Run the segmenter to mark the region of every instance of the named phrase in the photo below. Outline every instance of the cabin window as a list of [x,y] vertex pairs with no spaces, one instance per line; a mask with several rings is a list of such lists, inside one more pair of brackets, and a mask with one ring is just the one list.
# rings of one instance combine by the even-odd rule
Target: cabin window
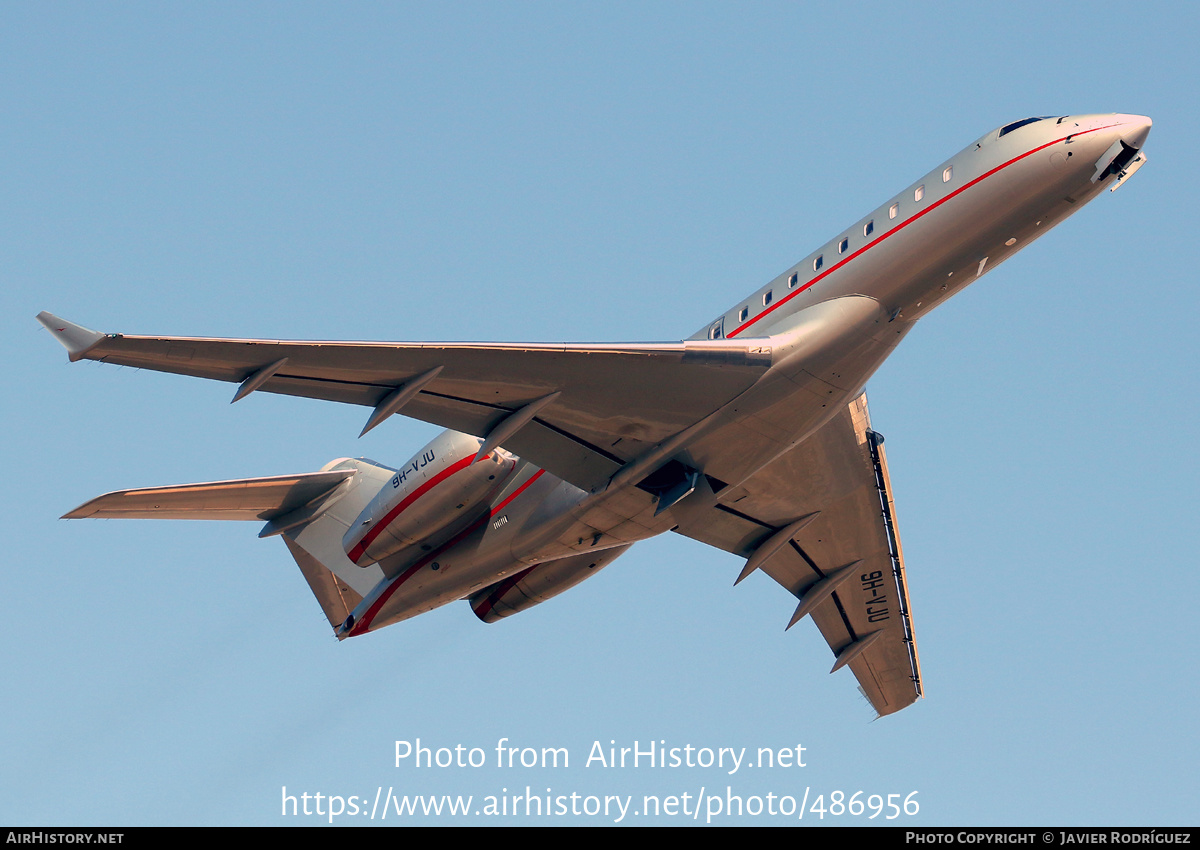
[[953,166],[949,166],[944,169],[942,176],[943,182],[948,182],[952,179],[953,171]]
[[914,200],[919,202],[923,199],[925,192],[925,186],[921,185],[916,188],[914,192]]
[[768,306],[772,301],[773,295],[773,291],[769,290],[763,295],[762,300],[763,306]]
[[818,256],[813,262],[813,271],[819,271],[823,265],[823,256]]
[[843,238],[839,243],[838,250],[839,254],[844,253],[848,248],[848,238]]
[[720,339],[722,336],[722,329],[723,321],[719,320],[711,326],[708,335],[710,339]]
[[748,306],[744,306],[739,312],[739,322],[743,322],[747,319],[748,315]]
[[899,203],[894,203],[889,210],[889,219],[894,219],[897,217],[899,209]]
[[873,233],[874,227],[873,220],[866,222],[863,228],[863,236],[869,236]]
[[792,273],[789,278],[788,283],[789,289],[795,287],[798,281],[798,273]]

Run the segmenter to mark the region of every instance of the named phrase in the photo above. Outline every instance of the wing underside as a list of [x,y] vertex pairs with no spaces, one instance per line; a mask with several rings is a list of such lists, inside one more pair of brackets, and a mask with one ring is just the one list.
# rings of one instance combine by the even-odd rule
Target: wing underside
[[882,716],[899,710],[923,695],[899,537],[896,532],[889,476],[882,441],[871,429],[865,395],[859,396],[811,438],[774,461],[740,486],[721,494],[717,506],[680,524],[679,533],[747,558],[795,521],[816,514],[765,562],[760,569],[798,598],[798,611],[812,618],[834,654],[836,665],[848,664],[873,707]]
[[85,359],[242,384],[234,400],[256,390],[374,407],[371,422],[408,386],[420,385],[403,403],[403,414],[481,438],[526,405],[557,394],[528,424],[505,441],[505,447],[585,491],[602,484],[623,465],[657,443],[687,428],[750,387],[771,366],[771,352],[758,349],[754,340],[692,340],[676,343],[616,344],[526,344],[319,342],[135,336],[94,332],[44,312],[38,318],[68,350],[72,360]]
[[[256,390],[374,407],[367,429],[402,407],[404,415],[481,437],[503,430],[509,417],[524,424],[504,436],[503,447],[582,489],[600,491],[615,473],[730,403],[756,384],[772,364],[767,340],[710,340],[624,345],[301,342],[99,334],[44,312],[38,317],[76,360],[85,359],[238,383],[235,401]],[[688,511],[681,502],[677,532],[746,558],[807,515],[815,514],[763,563],[761,569],[800,600],[797,617],[811,615],[841,667],[848,664],[879,715],[895,712],[921,696],[920,674],[883,444],[870,428],[865,396],[859,396],[808,439],[734,486],[722,486],[711,507]],[[269,519],[319,496],[324,479],[294,475],[286,480],[261,479],[109,494],[77,509],[67,516],[143,516],[193,518]]]

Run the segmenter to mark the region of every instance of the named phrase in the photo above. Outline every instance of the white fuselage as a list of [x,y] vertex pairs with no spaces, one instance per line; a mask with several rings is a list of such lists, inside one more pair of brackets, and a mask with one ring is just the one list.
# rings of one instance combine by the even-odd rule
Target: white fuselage
[[[614,475],[607,487],[588,493],[522,461],[475,523],[431,551],[383,566],[386,577],[364,598],[340,636],[360,634],[468,596],[538,564],[619,547],[672,529],[690,504],[711,503],[718,497],[701,489],[660,513],[653,495],[635,484],[655,467],[673,459],[731,487],[804,440],[856,396],[917,319],[1080,208],[1117,179],[1107,165],[1114,156],[1142,147],[1151,121],[1136,115],[1109,114],[1047,118],[994,130],[944,162],[707,325],[691,339],[725,340],[771,359],[771,367],[749,391]],[[753,447],[738,454],[720,450],[730,444]]]

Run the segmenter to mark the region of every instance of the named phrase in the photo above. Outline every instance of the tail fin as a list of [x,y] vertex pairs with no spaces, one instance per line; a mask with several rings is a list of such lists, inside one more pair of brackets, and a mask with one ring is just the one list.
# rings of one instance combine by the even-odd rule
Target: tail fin
[[361,568],[349,560],[343,549],[342,538],[395,470],[366,459],[341,458],[325,465],[319,472],[118,491],[104,494],[67,513],[64,518],[126,518],[205,519],[265,521],[260,537],[281,535],[334,630],[384,575],[378,567]]
[[285,536],[284,541],[304,576],[330,624],[336,630],[364,598],[316,558],[289,537]]
[[309,517],[294,511],[300,523],[290,523],[288,517],[282,517],[263,528],[264,535],[280,532],[335,632],[357,605],[385,575],[378,565],[360,567],[348,558],[343,547],[343,538],[372,499],[396,471],[365,459],[343,459],[325,468],[353,468],[355,474],[337,500],[323,505]]

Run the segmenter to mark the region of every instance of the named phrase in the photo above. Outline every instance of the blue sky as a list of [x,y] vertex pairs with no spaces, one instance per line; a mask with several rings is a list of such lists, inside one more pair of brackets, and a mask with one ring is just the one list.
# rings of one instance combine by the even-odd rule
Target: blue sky
[[[0,178],[6,467],[2,516],[9,624],[0,666],[8,693],[0,706],[0,822],[42,824],[282,824],[320,820],[280,817],[282,791],[331,795],[524,793],[571,795],[790,794],[917,794],[921,812],[893,824],[1194,824],[1197,786],[1196,535],[1195,266],[1196,10],[1185,4],[915,4],[752,4],[210,4],[190,6],[9,3],[0,14]],[[732,589],[740,561],[673,535],[646,542],[565,596],[495,626],[480,625],[463,603],[339,645],[282,544],[255,539],[255,524],[58,521],[63,512],[108,489],[306,471],[345,454],[399,464],[437,432],[397,416],[358,441],[364,409],[258,394],[231,408],[231,386],[86,363],[72,365],[32,317],[43,308],[102,331],[285,338],[623,341],[680,339],[991,127],[1032,114],[1134,111],[1154,118],[1146,168],[924,320],[868,386],[874,426],[886,436],[928,699],[877,723],[847,672],[829,676],[830,652],[810,623],[783,633],[793,603],[763,575]],[[637,742],[680,747],[805,747],[805,768],[741,770],[584,767],[593,741]],[[394,768],[394,740],[481,748],[492,756],[485,768]],[[518,746],[568,748],[570,768],[497,769],[493,749],[501,737]],[[532,822],[609,823],[587,815]]]

